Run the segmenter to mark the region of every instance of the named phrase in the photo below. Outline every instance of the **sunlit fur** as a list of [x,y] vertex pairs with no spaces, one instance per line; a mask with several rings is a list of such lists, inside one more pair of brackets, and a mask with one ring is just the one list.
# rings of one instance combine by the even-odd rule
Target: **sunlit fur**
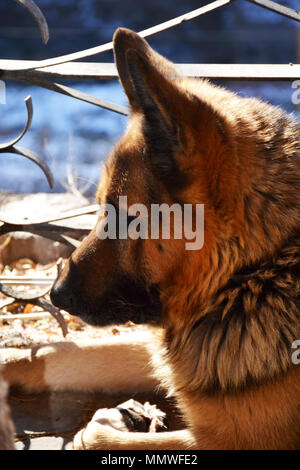
[[[300,366],[292,364],[292,342],[300,338],[300,188],[299,125],[293,118],[280,109],[253,98],[243,98],[204,80],[181,78],[173,65],[157,54],[137,34],[125,29],[119,29],[114,36],[115,56],[121,82],[128,97],[130,108],[130,121],[126,132],[109,157],[99,185],[97,196],[100,203],[110,201],[117,205],[120,194],[128,196],[128,204],[142,203],[149,207],[153,203],[205,204],[205,241],[201,251],[185,251],[185,240],[98,240],[94,230],[75,252],[58,283],[68,287],[71,296],[78,297],[76,314],[100,324],[107,322],[103,300],[115,295],[115,281],[121,277],[139,282],[149,295],[153,286],[159,291],[161,310],[160,316],[148,314],[146,321],[154,320],[164,328],[163,352],[156,369],[161,369],[164,381],[174,392],[192,435],[189,445],[183,436],[182,447],[229,449],[300,449]],[[128,316],[119,311],[116,321],[128,320]],[[145,449],[151,449],[154,443],[145,437]],[[130,449],[130,439],[127,435],[127,445]]]

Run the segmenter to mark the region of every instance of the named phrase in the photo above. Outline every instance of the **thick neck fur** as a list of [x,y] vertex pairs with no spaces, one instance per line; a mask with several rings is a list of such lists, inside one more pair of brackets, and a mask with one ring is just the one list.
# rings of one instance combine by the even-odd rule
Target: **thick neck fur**
[[[215,103],[215,107],[227,122],[235,139],[238,162],[238,175],[236,186],[228,188],[228,192],[238,192],[240,203],[225,221],[224,214],[220,218],[217,208],[210,207],[209,219],[205,219],[207,228],[203,249],[181,268],[186,275],[171,281],[172,289],[166,292],[166,342],[169,358],[178,371],[178,383],[191,390],[201,389],[209,392],[240,389],[249,384],[263,383],[274,377],[285,373],[291,366],[292,342],[300,338],[300,144],[299,124],[281,110],[255,99],[244,99],[203,83],[209,101]],[[187,361],[194,366],[189,368],[183,366]]]
[[[218,291],[204,311],[199,312],[197,321],[194,316],[194,321],[182,328],[181,332],[173,335],[172,328],[168,329],[165,337],[169,361],[176,366],[174,370],[179,386],[191,391],[200,390],[210,393],[222,391],[226,392],[244,388],[250,384],[259,384],[285,373],[293,366],[291,358],[292,353],[291,344],[300,337],[300,237],[299,233],[292,238],[269,260],[236,273],[225,286]],[[187,361],[193,366],[185,367]]]

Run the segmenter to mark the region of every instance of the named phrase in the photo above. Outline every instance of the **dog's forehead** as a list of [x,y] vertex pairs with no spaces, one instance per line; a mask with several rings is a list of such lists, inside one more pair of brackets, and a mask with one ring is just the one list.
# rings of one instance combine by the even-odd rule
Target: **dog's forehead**
[[137,199],[132,201],[134,203],[144,198],[144,194],[147,172],[147,164],[145,160],[145,153],[144,151],[145,143],[140,120],[138,117],[130,120],[127,130],[115,147],[109,156],[102,173],[98,187],[97,194],[98,199],[103,203],[103,199],[108,197],[115,201],[120,196],[126,196],[130,199]]

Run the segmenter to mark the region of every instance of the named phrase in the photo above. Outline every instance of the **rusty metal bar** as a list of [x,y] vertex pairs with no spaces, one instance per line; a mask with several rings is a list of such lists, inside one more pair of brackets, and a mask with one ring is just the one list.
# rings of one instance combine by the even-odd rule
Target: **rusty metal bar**
[[[5,234],[17,231],[28,232],[45,237],[51,240],[57,241],[66,245],[73,249],[78,247],[80,245],[82,237],[88,234],[96,224],[97,218],[96,213],[99,208],[98,204],[92,205],[71,210],[52,218],[50,217],[37,219],[33,217],[27,218],[21,216],[17,221],[16,219],[10,220],[5,214],[3,218],[0,213],[0,235],[5,235]],[[75,219],[75,223],[70,222]]]
[[26,225],[41,224],[61,221],[62,223],[66,221],[66,219],[70,219],[84,215],[97,213],[100,207],[98,204],[92,204],[87,206],[81,207],[74,209],[68,210],[54,217],[40,218],[29,217],[24,218],[21,214],[18,220],[14,219],[9,219],[6,214],[2,215],[0,210],[0,222],[9,224]]
[[22,132],[15,138],[8,142],[0,144],[0,153],[11,154],[15,154],[23,156],[37,164],[43,172],[47,179],[50,188],[52,188],[54,184],[53,176],[50,169],[44,160],[38,155],[34,152],[30,150],[23,147],[18,146],[14,145],[19,142],[26,133],[30,127],[32,121],[33,111],[32,101],[29,95],[25,100],[26,107],[27,111],[27,121],[25,126]]
[[[118,79],[117,69],[114,63],[97,63],[71,62],[41,69],[19,70],[14,71],[6,69],[7,62],[13,62],[15,61],[0,60],[0,69],[2,69],[2,78],[7,79],[11,79],[40,87],[63,94],[76,99],[95,105],[122,115],[129,115],[128,108],[118,104],[107,101],[62,84],[45,80],[41,77],[53,78],[55,77],[73,79],[79,78],[96,79]],[[291,63],[289,64],[175,64],[179,71],[185,76],[207,78],[215,80],[230,80],[249,81],[253,80],[284,81],[288,81],[300,79],[300,65]]]
[[[209,78],[213,79],[252,80],[256,79],[261,80],[294,80],[300,78],[300,64],[206,64],[174,64],[184,76]],[[91,79],[118,79],[118,75],[116,67],[114,63],[106,63],[70,62],[40,69],[33,69],[21,71],[17,70],[13,72],[7,69],[11,66],[7,62],[15,62],[18,68],[23,61],[14,61],[0,60],[0,70],[2,70],[2,78],[6,79],[25,80],[34,84],[39,84],[34,80],[39,80],[56,78],[63,79],[76,79],[80,78]],[[47,88],[52,89],[59,86],[64,88],[64,85],[56,84],[48,82]],[[34,62],[25,61],[25,63],[30,65]],[[65,87],[66,90],[74,90],[71,88]],[[51,83],[54,88],[49,88]],[[63,92],[55,88],[55,91]],[[73,95],[67,92],[64,94]],[[101,102],[100,98],[95,98]],[[42,86],[42,80],[39,86]],[[90,95],[85,96],[90,97]]]
[[39,7],[32,1],[34,0],[13,0],[17,3],[24,7],[31,15],[34,18],[38,25],[41,34],[42,40],[44,44],[48,44],[47,43],[49,39],[49,31],[47,21]]
[[[26,78],[18,80],[28,84],[35,85],[49,90],[54,91],[85,102],[92,104],[97,106],[117,113],[123,115],[128,115],[129,113],[128,109],[125,107],[102,99],[78,90],[59,83],[51,82],[38,78],[31,78],[26,79]],[[16,80],[19,78],[15,77],[14,79]]]
[[[215,0],[215,1],[190,12],[184,14],[155,26],[142,31],[138,33],[141,37],[145,38],[156,34],[184,23],[209,12],[231,3],[236,0]],[[110,42],[105,44],[77,52],[53,58],[34,62],[35,63],[29,68],[36,68],[46,67],[93,56],[104,52],[111,51],[114,43]],[[26,67],[27,71],[29,67]]]
[[300,12],[294,9],[285,6],[271,0],[246,0],[256,5],[264,8],[293,20],[300,22]]

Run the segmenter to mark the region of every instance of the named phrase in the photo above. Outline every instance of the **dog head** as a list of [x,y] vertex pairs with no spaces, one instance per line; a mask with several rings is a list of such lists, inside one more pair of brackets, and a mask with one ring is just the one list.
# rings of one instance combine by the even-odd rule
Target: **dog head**
[[[99,217],[97,225],[70,258],[51,291],[52,303],[97,326],[129,321],[162,323],[164,315],[179,316],[193,305],[199,304],[199,299],[209,298],[242,264],[254,262],[274,250],[295,223],[285,214],[284,232],[277,230],[282,221],[281,208],[276,209],[274,230],[274,213],[272,225],[265,213],[266,206],[276,202],[274,169],[266,185],[264,180],[274,148],[270,150],[270,158],[265,158],[265,142],[271,138],[263,127],[266,113],[271,120],[271,111],[258,101],[244,100],[203,80],[188,79],[181,76],[174,65],[152,50],[145,40],[130,30],[118,29],[114,36],[114,54],[119,76],[130,105],[130,117],[127,130],[108,158],[97,191],[99,204],[106,209]],[[186,245],[190,240],[185,232],[180,237],[176,237],[176,228],[184,219],[183,212],[170,211],[171,228],[169,237],[163,237],[161,222],[154,236],[150,236],[151,224],[142,225],[141,220],[151,213],[151,208],[164,204],[167,208],[189,206],[192,212],[193,230],[197,224],[196,206],[205,205],[205,234],[200,247],[187,250]],[[108,229],[108,220],[115,223],[110,236],[103,236]],[[108,209],[112,209],[112,219],[107,219]],[[283,197],[288,199],[290,190]],[[261,216],[265,223],[258,223]],[[133,236],[127,236],[130,228]],[[139,214],[139,225],[136,219]]]

